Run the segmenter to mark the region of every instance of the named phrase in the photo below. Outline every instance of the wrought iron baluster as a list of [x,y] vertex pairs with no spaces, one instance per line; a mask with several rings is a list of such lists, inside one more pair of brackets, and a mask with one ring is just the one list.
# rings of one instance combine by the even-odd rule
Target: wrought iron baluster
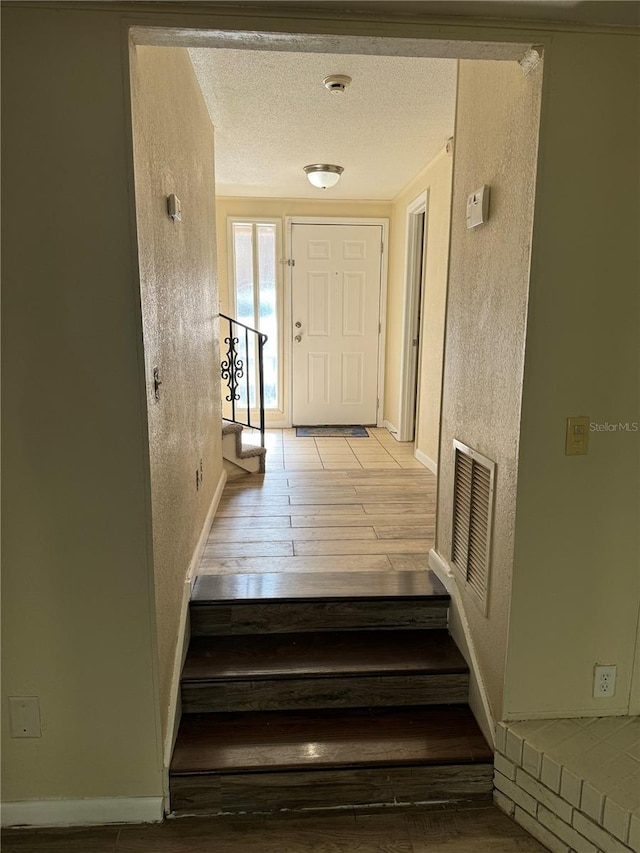
[[259,334],[258,339],[258,369],[259,395],[260,409],[259,407],[260,421],[261,447],[265,447],[265,417],[264,394],[264,380],[263,353],[264,345],[267,339],[266,335]]
[[247,327],[245,327],[245,357],[247,365],[246,378],[247,415],[247,423],[249,427],[251,427],[250,400],[250,383],[251,363],[249,354],[248,331],[249,331]]
[[[255,427],[251,419],[251,376],[255,369],[256,349],[257,344],[257,366],[258,370],[257,385],[254,402],[259,406],[259,427],[261,435],[261,444],[264,448],[265,440],[264,373],[264,346],[268,336],[224,314],[220,314],[220,318],[228,323],[229,331],[224,340],[227,348],[226,357],[220,364],[222,381],[226,383],[229,392],[225,399],[231,403],[231,420],[253,429]],[[247,414],[246,421],[241,420],[237,411],[236,402],[241,400],[240,383],[244,377],[247,397]],[[241,333],[240,329],[244,329],[245,359],[239,358]],[[249,347],[250,333],[253,350],[253,357],[251,357]]]
[[235,336],[233,327],[234,321],[229,318],[224,318],[229,320],[229,335],[225,337],[224,342],[227,346],[226,359],[221,362],[221,379],[226,382],[229,393],[226,396],[226,401],[231,402],[232,412],[232,421],[236,421],[236,401],[240,399],[240,395],[238,389],[239,380],[244,376],[244,362],[238,358],[238,353],[237,346],[239,342],[239,338]]

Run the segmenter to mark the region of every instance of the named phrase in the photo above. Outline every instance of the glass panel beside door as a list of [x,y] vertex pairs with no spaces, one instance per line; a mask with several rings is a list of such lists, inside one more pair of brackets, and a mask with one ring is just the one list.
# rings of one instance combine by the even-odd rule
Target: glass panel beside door
[[[230,238],[232,261],[233,295],[236,320],[269,336],[264,351],[264,408],[272,411],[281,409],[280,351],[279,319],[281,307],[279,280],[279,267],[277,261],[279,233],[279,222],[275,221],[232,219],[230,223]],[[248,367],[248,382],[238,389],[241,395],[240,405],[247,406],[247,392],[251,408],[258,405],[258,374],[257,353],[252,342],[239,341],[240,356]]]

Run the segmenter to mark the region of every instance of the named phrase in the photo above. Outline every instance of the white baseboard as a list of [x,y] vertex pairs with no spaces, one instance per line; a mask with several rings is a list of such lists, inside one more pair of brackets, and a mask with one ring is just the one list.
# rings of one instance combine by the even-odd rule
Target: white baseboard
[[629,714],[627,705],[605,710],[589,708],[573,708],[571,709],[559,708],[542,711],[510,711],[505,712],[502,722],[507,723],[532,720],[559,719],[567,719],[591,717],[615,717],[638,716]]
[[442,556],[433,549],[429,553],[429,566],[445,586],[450,596],[449,617],[449,631],[468,664],[470,669],[469,705],[487,742],[495,748],[495,720],[480,669],[473,639],[454,573],[448,563]]
[[387,429],[393,436],[397,441],[398,429],[393,424],[386,420],[385,419],[382,423],[383,428]]
[[188,579],[192,581],[197,571],[208,539],[209,533],[227,481],[227,472],[222,468],[220,475],[206,518],[204,522],[198,542],[196,546],[189,566]]
[[415,458],[419,461],[426,467],[435,475],[437,475],[437,463],[430,457],[425,453],[417,448],[415,448],[414,453]]
[[[164,747],[164,767],[166,772],[170,762],[181,717],[180,694],[180,679],[190,639],[189,604],[193,578],[197,572],[208,537],[210,529],[227,481],[227,472],[223,469],[221,474],[202,528],[198,542],[194,550],[183,586],[179,624],[179,631],[174,660],[169,705],[168,723]],[[165,796],[168,796],[168,773],[165,772]]]
[[163,797],[104,798],[71,800],[36,800],[1,803],[1,822],[3,827],[29,826],[33,827],[74,826],[119,823],[151,823],[163,821]]

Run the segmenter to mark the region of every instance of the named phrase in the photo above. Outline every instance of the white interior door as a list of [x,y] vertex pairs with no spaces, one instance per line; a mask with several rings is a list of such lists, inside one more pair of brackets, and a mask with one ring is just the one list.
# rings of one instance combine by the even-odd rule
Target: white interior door
[[292,256],[295,263],[292,269],[292,419],[294,424],[314,425],[325,424],[375,424],[377,419],[382,230],[382,225],[292,224]]

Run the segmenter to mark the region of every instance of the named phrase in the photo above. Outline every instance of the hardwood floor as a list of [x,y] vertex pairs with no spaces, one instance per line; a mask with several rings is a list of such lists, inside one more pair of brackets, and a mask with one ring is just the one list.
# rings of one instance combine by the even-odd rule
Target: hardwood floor
[[241,815],[170,820],[160,825],[134,825],[77,829],[11,830],[2,833],[2,853],[212,853],[369,853],[533,853],[545,853],[544,848],[495,807],[488,806],[448,809],[435,806],[371,809],[261,815]]
[[264,476],[252,475],[228,481],[214,521],[198,573],[217,575],[250,572],[374,572],[421,571],[427,568],[428,553],[434,542],[436,477],[414,458],[412,443],[398,443],[385,429],[369,428],[369,438],[356,439],[332,438],[325,439],[295,438],[295,430],[267,431],[267,472]]

